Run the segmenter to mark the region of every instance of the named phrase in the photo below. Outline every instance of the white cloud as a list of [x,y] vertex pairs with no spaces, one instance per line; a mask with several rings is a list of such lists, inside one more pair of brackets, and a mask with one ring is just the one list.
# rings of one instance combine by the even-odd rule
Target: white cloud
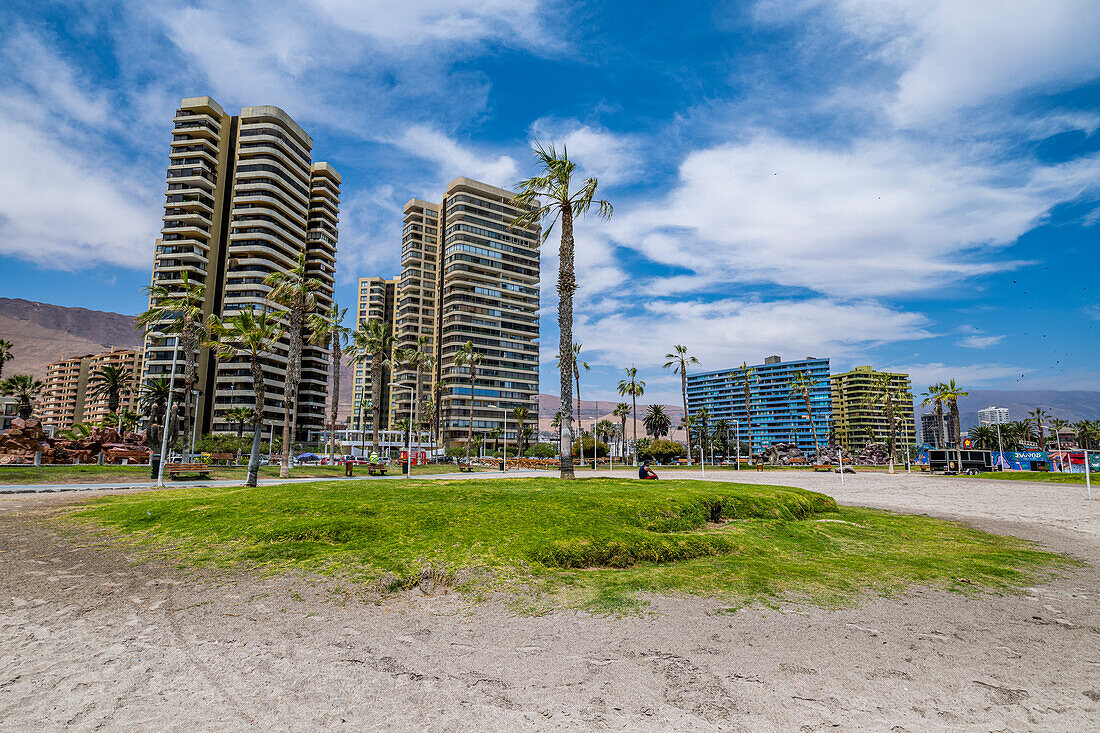
[[397,146],[418,157],[436,163],[444,182],[456,176],[466,176],[504,188],[512,188],[518,176],[518,167],[515,160],[507,155],[480,154],[460,145],[454,140],[438,130],[427,126],[414,125],[407,128],[401,136],[393,141]]
[[614,133],[604,128],[580,123],[575,120],[562,120],[554,118],[541,118],[531,126],[531,137],[544,143],[553,142],[558,148],[567,150],[569,157],[579,167],[575,177],[579,182],[588,177],[598,178],[602,188],[626,181],[636,181],[644,175],[639,141],[631,136]]
[[684,343],[703,362],[702,369],[720,368],[746,361],[757,363],[766,355],[776,353],[788,359],[839,354],[852,355],[882,343],[927,338],[927,320],[923,315],[896,310],[872,301],[843,301],[825,298],[763,301],[725,299],[713,301],[649,299],[640,291],[621,297],[621,311],[597,317],[580,310],[574,328],[575,340],[585,343],[594,363],[617,365],[633,363],[650,364],[671,344]]
[[975,334],[962,338],[958,345],[966,348],[983,349],[1001,342],[1007,336],[1003,335],[979,335]]
[[939,362],[929,362],[900,365],[890,365],[882,367],[883,371],[909,373],[913,386],[914,394],[920,403],[920,393],[924,392],[929,385],[954,379],[963,389],[1004,382],[1010,378],[1022,376],[1034,370],[1005,364],[977,364],[949,365]]
[[619,245],[635,248],[655,261],[687,269],[707,283],[768,281],[843,297],[899,295],[944,287],[974,275],[1012,268],[1021,264],[994,254],[1037,224],[1056,203],[1073,199],[1100,181],[1100,157],[1095,156],[1062,165],[1030,170],[1023,164],[976,162],[943,149],[931,149],[898,139],[858,141],[847,147],[832,147],[760,133],[746,141],[692,152],[680,167],[679,180],[665,199],[635,202],[617,214],[609,229]]
[[1060,91],[1089,81],[1100,74],[1100,19],[1094,0],[997,0],[813,0],[800,3],[762,2],[757,5],[757,17],[763,21],[803,22],[806,10],[824,8],[845,35],[862,42],[897,71],[896,91],[888,109],[893,120],[902,127],[922,126],[989,103],[1002,102],[1022,93]]

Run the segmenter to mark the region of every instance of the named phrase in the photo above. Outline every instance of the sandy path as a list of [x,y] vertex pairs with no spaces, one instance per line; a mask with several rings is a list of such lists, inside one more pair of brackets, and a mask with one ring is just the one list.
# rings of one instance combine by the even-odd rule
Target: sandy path
[[98,547],[83,537],[60,533],[43,519],[66,505],[88,499],[91,493],[0,496],[0,730],[60,729],[165,730],[249,729],[442,730],[1089,730],[1100,720],[1100,501],[1086,505],[1081,487],[869,474],[848,479],[841,491],[837,475],[770,473],[736,478],[824,489],[842,501],[966,519],[983,528],[1025,536],[1093,563],[1018,596],[961,596],[919,588],[901,599],[870,598],[856,607],[832,612],[805,606],[722,614],[713,600],[657,598],[646,616],[608,619],[567,612],[539,618],[517,617],[495,604],[470,606],[455,594],[429,596],[416,592],[375,604],[356,600],[351,589],[329,579],[211,575],[129,562],[122,550]]

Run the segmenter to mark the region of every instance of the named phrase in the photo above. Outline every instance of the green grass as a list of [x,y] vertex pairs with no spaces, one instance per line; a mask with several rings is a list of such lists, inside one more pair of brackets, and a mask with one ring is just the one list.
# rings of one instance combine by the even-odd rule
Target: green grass
[[562,606],[611,611],[635,607],[646,592],[699,594],[727,599],[734,604],[797,598],[827,604],[847,602],[864,592],[893,593],[915,582],[944,587],[1009,587],[1029,581],[1037,570],[1063,561],[1019,539],[978,532],[956,523],[867,509],[838,507],[831,497],[801,489],[679,480],[646,482],[618,479],[586,479],[569,482],[548,478],[320,483],[247,488],[200,488],[102,498],[77,511],[75,517],[183,562],[275,570],[289,568],[334,574],[389,590],[412,587],[427,574],[472,592],[505,592],[519,607],[534,611]]
[[[1021,481],[1034,481],[1085,485],[1086,479],[1084,474],[1075,474],[1055,472],[1025,471],[1002,471],[977,474],[979,478]],[[1094,473],[1090,478],[1093,485],[1096,485],[1098,476]]]
[[[147,482],[152,481],[149,466],[119,466],[75,465],[71,466],[31,467],[0,467],[0,485],[57,484],[101,483],[108,482]],[[344,477],[344,466],[300,466],[291,469],[291,478],[334,477]],[[212,466],[209,478],[213,480],[245,480],[247,467]],[[445,465],[414,466],[413,475],[425,475],[457,472],[457,467]],[[278,478],[279,466],[261,466],[260,476],[266,478]],[[366,476],[366,466],[355,466],[355,476]],[[399,468],[394,465],[389,475],[399,474]],[[491,470],[475,467],[475,471]],[[193,476],[186,476],[186,480],[193,480]]]

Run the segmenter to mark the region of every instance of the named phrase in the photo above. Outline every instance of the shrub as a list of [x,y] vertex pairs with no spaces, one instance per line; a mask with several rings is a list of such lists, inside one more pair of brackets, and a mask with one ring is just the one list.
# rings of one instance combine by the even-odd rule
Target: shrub
[[525,453],[525,457],[536,458],[555,458],[558,454],[557,446],[541,443],[535,443],[528,447]]
[[[593,453],[594,439],[590,436],[584,437],[584,454],[586,458],[592,457]],[[596,457],[606,457],[608,454],[608,445],[601,441],[595,443]],[[578,457],[580,450],[580,441],[578,440],[573,442],[572,451],[574,457]]]
[[663,439],[649,440],[645,445],[641,445],[639,451],[639,458],[643,460],[655,460],[661,463],[667,463],[686,456],[686,451],[685,447],[677,442]]

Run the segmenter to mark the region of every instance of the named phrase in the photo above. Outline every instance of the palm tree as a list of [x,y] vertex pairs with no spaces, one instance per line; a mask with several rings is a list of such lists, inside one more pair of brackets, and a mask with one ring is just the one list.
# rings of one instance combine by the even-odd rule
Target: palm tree
[[[576,383],[577,404],[576,409],[578,430],[583,430],[581,418],[580,368],[583,367],[586,371],[590,369],[590,365],[586,362],[579,359],[582,348],[582,344],[578,343],[573,343],[569,358],[571,364],[570,368]],[[584,463],[583,444],[583,440],[580,440],[580,448],[579,459],[582,464]],[[559,369],[562,369],[562,356],[560,352],[555,356]],[[570,421],[572,416],[570,411]]]
[[730,425],[727,419],[723,418],[715,421],[712,430],[712,435],[716,443],[722,447],[722,455],[728,457],[729,453],[729,437]]
[[381,420],[381,401],[383,369],[391,362],[387,357],[392,343],[392,338],[388,331],[388,327],[378,320],[365,320],[361,322],[361,327],[352,334],[351,352],[355,354],[352,359],[353,363],[368,363],[371,379],[372,443],[372,452],[378,453],[378,431]]
[[637,424],[636,403],[637,397],[644,394],[645,382],[637,379],[637,368],[633,366],[629,368],[625,368],[627,378],[620,381],[618,387],[619,394],[624,396],[629,394],[632,398],[632,408],[631,413],[633,417],[633,438],[635,449],[631,452],[636,466],[637,460]]
[[12,342],[4,339],[0,339],[0,377],[2,377],[3,368],[6,363],[14,358],[12,351],[13,346]]
[[980,450],[997,450],[997,430],[993,427],[983,425],[979,425],[970,428],[968,432],[968,436]]
[[620,435],[621,443],[621,455],[625,460],[626,424],[627,418],[631,412],[631,407],[629,403],[622,402],[617,404],[616,408],[613,410],[612,414],[620,419],[621,425]]
[[1069,426],[1069,420],[1058,418],[1051,418],[1049,421],[1049,426],[1056,443],[1057,449],[1061,451],[1061,445],[1060,434],[1061,430]]
[[306,253],[303,249],[299,254],[295,267],[270,273],[263,282],[270,288],[267,297],[269,301],[285,309],[286,328],[289,342],[283,396],[284,419],[280,478],[288,478],[290,474],[290,458],[296,419],[297,395],[301,377],[302,354],[306,319],[317,308],[314,292],[323,288],[321,281],[307,276]]
[[266,311],[242,310],[223,321],[215,315],[210,316],[207,328],[210,337],[208,345],[214,349],[219,359],[230,359],[240,356],[248,358],[254,393],[253,427],[254,431],[247,476],[246,486],[256,487],[260,458],[260,448],[266,391],[266,383],[262,365],[264,360],[270,358],[280,339],[284,338],[285,332],[278,320]]
[[602,438],[610,446],[611,437],[615,431],[615,425],[608,420],[602,419],[597,422],[595,426],[595,437],[597,441]]
[[943,433],[944,420],[943,415],[944,392],[947,386],[942,383],[937,383],[929,386],[927,391],[923,395],[922,406],[926,407],[930,404],[934,406],[934,412],[936,420],[934,432],[937,439],[936,443],[938,448],[946,448],[946,437]]
[[883,405],[887,417],[888,431],[889,462],[888,473],[895,474],[896,433],[897,429],[896,412],[901,402],[905,399],[904,392],[899,385],[895,382],[890,374],[880,373],[873,374],[866,402],[868,406]]
[[[205,285],[198,283],[190,283],[187,271],[182,274],[183,285],[173,288],[157,285],[145,288],[150,300],[150,307],[135,318],[136,325],[144,330],[146,335],[156,332],[175,336],[174,350],[182,351],[184,361],[183,380],[183,416],[181,428],[181,442],[183,446],[190,446],[189,435],[193,405],[192,393],[198,378],[197,367],[200,349],[206,336],[207,330],[204,320]],[[175,374],[169,376],[173,387],[175,386]]]
[[1033,435],[1036,435],[1040,450],[1045,450],[1045,425],[1050,416],[1048,412],[1041,408],[1037,408],[1028,413],[1028,417],[1033,427]]
[[252,422],[254,413],[253,408],[247,407],[237,407],[226,411],[224,416],[226,420],[237,425],[237,429],[236,436],[238,439],[242,437],[245,424]]
[[1072,424],[1071,426],[1075,433],[1078,445],[1085,449],[1092,449],[1096,437],[1094,433],[1095,429],[1094,424],[1095,421],[1081,420]]
[[460,350],[454,354],[454,364],[459,367],[466,366],[468,370],[470,386],[469,413],[468,435],[466,449],[466,457],[469,462],[471,444],[473,435],[475,385],[477,374],[477,368],[482,360],[481,354],[475,351],[471,341],[467,341]]
[[[819,384],[819,380],[813,378],[811,374],[802,370],[798,370],[792,373],[788,386],[791,396],[801,396],[803,400],[815,450],[820,452],[816,428],[813,418],[812,405],[810,396],[811,390]],[[892,469],[892,456],[891,458],[891,473]]]
[[706,407],[702,407],[697,412],[694,417],[699,439],[699,446],[704,457],[708,449],[707,441],[709,434],[708,426],[710,414]]
[[421,420],[420,407],[417,403],[420,396],[420,387],[422,374],[429,362],[430,355],[427,350],[430,337],[422,335],[417,338],[417,344],[415,348],[401,350],[399,355],[395,355],[395,359],[399,362],[403,370],[414,372],[414,382],[409,416],[416,424],[418,431]]
[[59,437],[69,440],[81,440],[89,436],[93,427],[83,422],[76,422],[71,428],[60,430],[58,433]]
[[756,370],[748,366],[744,361],[740,368],[742,379],[743,398],[745,415],[747,440],[749,447],[750,458],[751,460],[752,447],[753,443],[752,438],[751,391],[751,384],[755,379]]
[[17,374],[3,380],[0,384],[0,394],[15,397],[17,402],[19,417],[25,420],[31,418],[34,408],[34,402],[43,391],[45,384],[31,375],[25,374]]
[[[672,369],[674,373],[679,374],[681,381],[682,396],[684,415],[688,414],[688,409],[686,391],[686,381],[688,365],[700,363],[696,357],[688,354],[687,347],[682,345],[674,345],[674,351],[668,353],[664,356],[668,361],[663,365],[664,369]],[[688,456],[692,456],[691,436],[689,432],[688,437]]]
[[405,437],[404,443],[407,447],[411,446],[411,434],[413,423],[412,418],[405,417],[396,421],[394,427],[402,433]]
[[957,467],[961,472],[961,427],[959,410],[957,403],[959,399],[969,397],[969,392],[965,391],[952,379],[942,386],[941,396],[942,400],[948,403],[950,419],[956,436],[959,436],[956,442]]
[[659,438],[668,434],[672,423],[671,419],[667,414],[662,405],[650,405],[643,420],[644,428],[647,434],[655,438]]
[[500,447],[500,439],[504,432],[502,428],[496,427],[491,429],[487,432],[487,436],[492,442],[494,450]]
[[[541,173],[518,183],[519,194],[513,199],[513,204],[526,211],[511,222],[512,228],[526,228],[545,220],[549,221],[542,233],[543,242],[547,239],[559,217],[561,221],[561,235],[557,289],[559,297],[558,318],[560,333],[559,354],[567,354],[573,348],[573,296],[577,287],[574,264],[574,218],[584,214],[596,203],[599,217],[606,219],[612,217],[613,207],[609,202],[595,199],[598,183],[596,178],[587,178],[577,192],[570,191],[572,179],[576,166],[569,158],[565,147],[559,154],[553,145],[545,146],[536,142],[532,150]],[[571,446],[573,441],[572,427],[567,419],[562,437],[560,474],[562,478],[574,478]],[[571,384],[572,370],[566,361],[559,365],[561,406],[566,415],[571,415]]]
[[342,356],[349,347],[349,340],[351,329],[343,325],[347,309],[340,309],[335,300],[331,307],[325,312],[309,314],[306,323],[310,334],[309,339],[310,344],[328,348],[330,352],[330,361],[333,378],[333,388],[330,396],[329,413],[329,451],[331,460],[335,460],[335,430],[338,413],[341,377],[340,373]]
[[517,436],[519,444],[519,455],[522,456],[526,449],[526,439],[525,424],[530,418],[530,412],[527,407],[517,406],[512,411],[512,416],[517,424]]
[[158,377],[147,380],[142,386],[140,400],[140,402],[148,417],[154,406],[159,407],[159,413],[163,415],[171,389],[169,379],[162,377]]
[[129,391],[132,379],[132,372],[126,367],[109,365],[100,368],[93,372],[88,381],[89,395],[95,398],[107,400],[108,413],[116,413],[119,407],[121,395]]
[[120,412],[111,412],[103,420],[104,425],[108,427],[116,427],[120,433],[124,433],[132,429],[136,424],[139,418],[136,412],[128,410],[123,410]]

